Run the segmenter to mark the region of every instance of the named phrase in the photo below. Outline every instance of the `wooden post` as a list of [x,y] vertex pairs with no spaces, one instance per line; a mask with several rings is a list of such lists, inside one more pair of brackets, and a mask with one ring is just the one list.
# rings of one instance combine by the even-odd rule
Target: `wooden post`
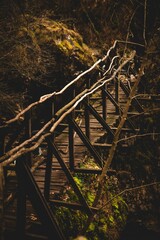
[[[0,164],[0,239],[3,240],[4,238],[4,231],[5,227],[4,218],[4,187],[5,183],[4,176],[4,169],[1,163]],[[4,151],[5,145],[5,134],[4,129],[0,129],[1,130],[0,133],[0,156],[2,156],[3,155],[5,150]]]
[[[52,161],[53,155],[51,145],[49,141],[47,141],[48,148],[47,149],[47,157],[46,164],[45,175],[44,192],[44,197],[45,197],[47,201],[49,201],[50,193],[51,176],[52,172]],[[54,97],[51,103],[51,109],[50,116],[53,117],[55,112],[55,106],[54,99],[55,101]],[[52,140],[53,142],[54,140],[54,135],[53,133]]]
[[[87,138],[90,140],[90,117],[88,109],[86,105],[85,106],[85,130]],[[89,90],[90,86],[90,80],[86,83],[86,86]],[[89,95],[86,99],[87,104],[89,105],[90,100],[89,97]]]
[[[46,234],[48,235],[48,239],[65,240],[65,239],[61,230],[57,223],[56,219],[49,205],[44,197],[41,192],[30,170],[30,168],[27,163],[28,162],[22,161],[20,161],[19,170],[19,175],[20,179],[24,179],[24,187],[27,194],[32,205],[42,224],[46,230]],[[21,237],[17,237],[16,239],[18,239],[22,240],[27,238]],[[22,231],[19,228],[20,233],[18,234],[20,235]],[[23,225],[22,223],[22,227],[23,229]],[[23,237],[23,232],[22,235]]]
[[[74,132],[72,124],[69,118],[68,122],[69,120],[69,166],[71,171],[74,171]],[[73,118],[72,113],[70,116],[71,120]]]
[[[117,75],[115,78],[115,100],[117,104],[118,106],[119,104],[119,83]],[[119,108],[120,107],[116,106],[115,107],[116,114],[119,114]]]
[[[31,110],[25,114],[25,139],[29,139],[32,135],[32,114]],[[28,153],[26,154],[28,155],[26,155],[28,163],[31,168],[32,164],[32,153],[30,152]]]
[[26,217],[26,199],[25,182],[25,178],[22,178],[23,173],[22,172],[21,173],[22,169],[21,165],[24,164],[21,162],[26,160],[21,158],[16,160],[16,167],[17,179],[18,185],[17,190],[18,188],[17,195],[17,214],[16,231],[16,235],[17,239],[25,239],[25,235]]
[[45,176],[44,191],[44,197],[45,197],[47,201],[49,201],[50,191],[51,178],[52,168],[52,159],[53,155],[51,147],[49,142],[48,141],[47,157],[46,165]]
[[4,221],[4,174],[2,164],[0,164],[0,239],[3,240],[4,238],[4,226],[5,228],[4,224],[5,226]]
[[[73,110],[68,119],[69,127],[69,140],[68,138],[69,144],[69,166],[71,171],[74,171],[74,166],[75,168],[74,163],[74,130],[72,125],[71,120],[75,118],[75,111]],[[75,97],[75,86],[72,91],[72,99],[76,98]]]
[[102,89],[102,115],[104,120],[106,121],[107,117],[107,102],[105,90],[107,89],[107,86],[106,83]]
[[[114,80],[115,94],[115,100],[117,104],[117,106],[115,106],[115,110],[116,114],[117,114],[121,113],[119,111],[119,82],[118,75],[116,75]],[[113,52],[114,52],[114,55],[117,55],[117,44],[116,46]],[[116,69],[119,65],[119,63],[117,59],[116,62]]]
[[[30,152],[26,154],[25,157],[17,159],[16,162],[16,166],[17,184],[17,209],[16,228],[16,235],[17,239],[25,239],[25,235],[26,217],[26,197],[25,182],[25,178],[23,177],[22,168],[23,161],[26,161],[30,168],[32,165],[32,152],[31,154]],[[29,139],[32,135],[32,123],[31,114],[32,114],[31,110],[27,112],[26,113],[24,117],[25,130],[25,134],[24,139]],[[30,103],[30,100],[27,99],[25,105],[26,108]]]

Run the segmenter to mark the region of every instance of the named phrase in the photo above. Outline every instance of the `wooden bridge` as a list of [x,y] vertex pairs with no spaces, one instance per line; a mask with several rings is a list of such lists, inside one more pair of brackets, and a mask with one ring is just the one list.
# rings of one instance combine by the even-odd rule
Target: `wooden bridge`
[[[61,90],[41,97],[39,101],[32,103],[14,118],[4,123],[0,130],[1,142],[0,151],[0,203],[1,239],[18,239],[66,239],[59,226],[50,206],[64,206],[72,209],[79,209],[90,215],[97,209],[88,204],[73,178],[74,173],[95,174],[101,174],[106,159],[99,149],[103,148],[107,152],[111,147],[117,127],[123,113],[125,104],[129,96],[133,84],[136,80],[134,62],[135,54],[132,50],[127,57],[120,56],[124,45],[116,41],[104,57],[69,83]],[[70,184],[78,198],[78,202],[69,202],[57,200],[56,195],[65,187],[66,181]],[[143,113],[143,108],[138,99],[134,96],[127,116]],[[134,134],[139,131],[139,127],[128,117],[122,131],[123,136],[127,133]],[[87,156],[91,157],[95,164],[95,168],[85,167],[84,163]],[[43,232],[35,229],[41,229],[41,227],[45,228]]]

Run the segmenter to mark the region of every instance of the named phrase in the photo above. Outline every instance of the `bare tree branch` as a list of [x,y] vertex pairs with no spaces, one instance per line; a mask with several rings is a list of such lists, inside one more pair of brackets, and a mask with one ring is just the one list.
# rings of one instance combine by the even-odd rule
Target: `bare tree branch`
[[117,145],[119,143],[130,139],[143,137],[150,136],[159,136],[160,134],[160,133],[143,133],[145,134],[140,134],[129,136],[130,137],[123,138],[117,141]]
[[152,183],[146,184],[130,188],[128,188],[122,191],[114,196],[110,199],[102,206],[101,206],[95,214],[94,217],[98,214],[98,211],[100,211],[113,201],[113,200],[122,195],[128,192],[129,192],[137,190],[144,188],[150,187],[156,185],[160,185],[160,182],[154,182]]
[[24,114],[37,105],[41,104],[42,103],[56,95],[60,95],[61,94],[72,85],[75,83],[82,77],[91,71],[95,68],[102,62],[106,60],[109,56],[110,52],[115,48],[118,42],[118,40],[116,40],[111,48],[108,50],[106,55],[101,59],[100,59],[91,66],[90,68],[83,72],[70,82],[61,90],[57,92],[55,92],[45,95],[41,96],[40,100],[35,102],[31,104],[26,108],[18,114],[13,118],[7,121],[6,122],[5,124],[7,125],[16,121],[20,119]]
[[146,25],[147,11],[147,0],[144,0],[144,20],[143,33],[143,38],[145,43],[145,47],[147,45],[146,36]]
[[[106,79],[105,80],[105,76],[96,82],[90,89],[86,89],[75,97],[75,98],[56,113],[56,116],[58,119],[53,118],[43,126],[43,128],[39,130],[36,134],[19,145],[8,152],[3,156],[0,159],[1,162],[3,162],[3,166],[5,166],[17,159],[19,157],[23,155],[36,149],[45,139],[47,137],[52,134],[61,121],[71,112],[75,109],[78,104],[86,97],[102,87],[102,86],[108,82],[109,82],[114,79],[117,74],[130,60],[134,58],[135,54],[135,51],[133,51],[130,57],[127,58],[114,72],[110,78]],[[33,141],[38,141],[31,147],[27,147],[30,143],[31,145]],[[49,128],[50,128],[47,133],[43,133]],[[54,124],[53,125],[53,126],[50,125]]]
[[[126,121],[127,117],[127,115],[132,99],[133,95],[134,96],[141,78],[144,73],[144,66],[142,65],[140,69],[139,74],[136,81],[135,82],[133,87],[132,88],[127,102],[119,124],[113,139],[112,145],[109,151],[108,157],[105,163],[101,174],[98,178],[98,185],[96,194],[95,199],[92,205],[94,207],[96,207],[101,197],[103,191],[104,183],[107,171],[108,171],[113,159],[117,147],[117,143],[123,126]],[[87,232],[86,231],[93,220],[94,214],[88,218],[87,222],[83,231]]]
[[160,108],[152,108],[148,109],[145,109],[144,112],[139,113],[128,117],[127,119],[132,119],[139,116],[147,114],[154,114],[155,112],[159,112],[160,110]]

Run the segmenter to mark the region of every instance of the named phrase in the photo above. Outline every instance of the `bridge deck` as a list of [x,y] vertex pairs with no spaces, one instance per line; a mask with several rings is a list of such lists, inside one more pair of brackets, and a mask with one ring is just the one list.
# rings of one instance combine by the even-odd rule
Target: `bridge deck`
[[[81,74],[75,79],[64,87],[61,91],[54,94],[46,100],[44,95],[37,105],[23,113],[24,119],[22,127],[24,127],[18,136],[20,141],[17,141],[17,134],[13,134],[13,142],[10,136],[12,134],[8,131],[5,136],[12,142],[3,148],[8,154],[8,149],[12,149],[13,157],[9,155],[2,153],[2,165],[5,170],[5,186],[4,199],[1,192],[0,201],[4,200],[4,206],[0,205],[4,212],[3,227],[0,228],[5,230],[5,240],[9,240],[15,238],[28,239],[48,239],[46,236],[52,235],[57,236],[60,240],[64,239],[63,234],[54,217],[51,209],[48,204],[53,200],[57,200],[57,196],[65,187],[69,181],[81,204],[74,205],[79,207],[89,215],[93,209],[87,203],[77,185],[73,177],[73,173],[86,170],[91,173],[101,173],[103,164],[105,160],[101,154],[100,149],[105,147],[105,151],[110,148],[113,140],[114,134],[128,97],[130,93],[130,89],[128,83],[130,80],[122,80],[118,79],[117,75],[122,68],[134,58],[135,54],[134,52],[126,59],[121,62],[121,58],[118,66],[117,60],[120,56],[117,52],[117,42],[115,42],[112,47],[108,50],[107,54],[103,59],[99,59],[92,67]],[[38,129],[34,129],[34,131],[40,131],[42,123],[49,124],[36,140],[31,137],[36,133],[32,133],[32,120],[38,119],[37,109],[40,105],[40,111],[42,106],[46,107],[50,106],[49,118],[41,116]],[[81,165],[85,162],[88,157],[92,157],[96,164],[96,169],[80,169]],[[130,131],[135,132],[135,127],[131,120],[127,118],[122,134]],[[67,103],[59,108],[56,97],[60,95],[62,100],[68,94],[72,94],[68,98]],[[17,157],[15,151],[16,143],[25,141],[24,139],[33,140],[19,148]],[[77,91],[77,81],[83,78],[84,87],[81,92]],[[93,82],[87,76],[88,72],[94,70],[97,75]],[[16,164],[13,163],[8,165],[8,155],[12,159],[16,159]],[[131,101],[138,106],[140,112],[143,110],[135,98]],[[131,104],[130,109],[132,114],[136,114],[135,108]],[[39,146],[39,151],[32,151],[35,145]],[[23,149],[30,152],[23,155]],[[52,132],[53,128],[57,123],[58,127]],[[101,63],[105,65],[107,69],[103,69]],[[47,120],[53,116],[52,122]],[[3,215],[1,210],[0,214],[1,220]],[[59,119],[63,120],[59,123]]]

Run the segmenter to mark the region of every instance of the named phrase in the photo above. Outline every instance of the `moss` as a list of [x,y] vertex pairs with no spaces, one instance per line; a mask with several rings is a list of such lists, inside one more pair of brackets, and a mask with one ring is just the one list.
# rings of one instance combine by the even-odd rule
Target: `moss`
[[70,29],[64,24],[44,17],[38,18],[27,15],[28,24],[26,28],[26,23],[22,17],[22,25],[17,29],[16,37],[15,46],[10,59],[11,66],[15,68],[13,72],[19,77],[25,77],[31,79],[36,79],[41,77],[41,75],[44,80],[44,76],[50,74],[57,82],[61,77],[64,81],[71,77],[76,71],[82,70],[82,68],[86,69],[86,67],[91,66],[96,59],[92,54],[94,51],[85,44],[81,36],[77,31]]
[[[94,217],[94,220],[90,224],[87,230],[86,234],[87,240],[98,239],[102,239],[106,240],[111,239],[118,239],[118,231],[123,228],[123,227],[126,222],[127,210],[125,202],[121,196],[116,196],[114,189],[113,179],[106,179],[106,182],[103,194],[100,202],[98,206],[101,210],[98,211]],[[87,216],[84,212],[62,208],[55,210],[56,217],[57,216],[61,226],[62,226],[67,237],[67,239],[72,239],[72,237],[76,237],[82,230],[85,226],[87,221]],[[95,199],[97,179],[95,175],[79,174],[75,174],[74,179],[81,192],[89,205],[91,207]],[[60,201],[66,199],[67,202],[78,202],[78,199],[76,199],[76,196],[72,189],[72,188],[66,186],[65,190],[60,197]],[[90,157],[88,164],[86,160],[85,165],[93,167],[93,161]],[[113,199],[109,204],[107,203],[109,199]],[[109,182],[113,184],[110,186],[109,187]]]
[[88,65],[92,64],[95,59],[96,58],[91,55],[92,50],[85,44],[84,45],[82,37],[74,30],[68,28],[65,24],[48,19],[43,18],[39,19],[40,18],[34,18],[34,20],[28,28],[22,27],[21,28],[18,34],[18,35],[22,37],[24,32],[25,35],[27,31],[28,33],[31,37],[34,43],[36,37],[36,43],[40,44],[38,45],[46,44],[50,43],[50,46],[55,46],[66,55],[69,56],[75,57],[77,59],[81,62]]

